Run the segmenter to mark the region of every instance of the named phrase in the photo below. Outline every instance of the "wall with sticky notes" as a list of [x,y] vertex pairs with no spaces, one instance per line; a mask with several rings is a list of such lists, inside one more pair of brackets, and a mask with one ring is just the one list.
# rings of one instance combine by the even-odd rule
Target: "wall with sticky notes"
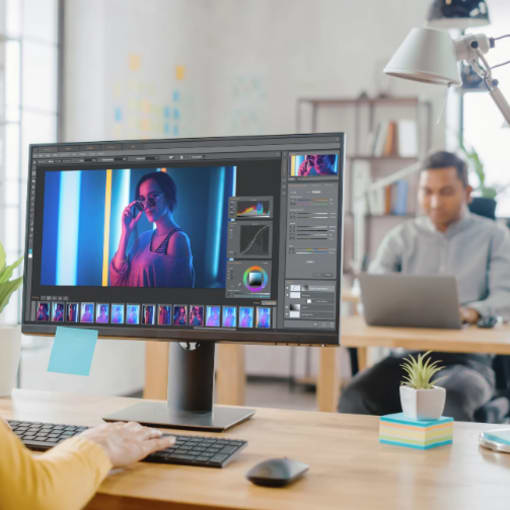
[[[178,0],[68,0],[66,4],[65,113],[65,136],[69,139],[115,139],[264,134],[295,132],[296,126],[296,100],[300,97],[354,97],[364,90],[371,96],[381,91],[397,95],[416,95],[416,84],[403,80],[393,80],[383,75],[382,68],[411,27],[422,25],[428,2],[411,2],[404,0],[366,0],[360,3],[349,0],[248,0],[241,2],[230,0],[198,1]],[[333,130],[344,129],[353,119],[342,119],[338,112],[331,108],[319,124]],[[441,88],[422,85],[423,94],[431,98],[439,115],[445,96]],[[436,129],[432,145],[442,145],[444,130]]]
[[[365,91],[372,96],[382,91],[401,96],[417,94],[416,84],[402,80],[389,80],[382,73],[382,68],[412,26],[422,26],[428,3],[403,0],[254,0],[66,0],[64,72],[64,140],[163,138],[290,133],[296,131],[296,100],[301,97],[354,97]],[[319,121],[324,130],[346,130],[353,118],[330,108]],[[419,92],[431,100],[437,117],[442,107],[445,92],[433,86],[420,85]],[[433,133],[432,145],[444,146],[443,118]],[[126,358],[140,356],[142,342],[123,346]],[[112,372],[121,373],[124,368],[112,357]],[[111,356],[111,347],[96,351],[96,357]],[[143,371],[142,360],[138,370]]]

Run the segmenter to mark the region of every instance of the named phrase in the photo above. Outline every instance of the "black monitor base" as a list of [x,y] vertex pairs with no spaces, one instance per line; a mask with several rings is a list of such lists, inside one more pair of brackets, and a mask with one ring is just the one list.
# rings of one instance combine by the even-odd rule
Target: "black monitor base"
[[177,343],[171,342],[169,352],[169,359],[167,403],[148,401],[144,401],[127,408],[104,417],[105,421],[133,421],[146,425],[182,429],[216,431],[220,432],[228,429],[250,418],[254,413],[254,409],[248,409],[224,406],[213,406],[214,368],[214,360],[215,346],[214,342],[200,343]]
[[224,431],[250,418],[256,412],[252,409],[242,409],[218,406],[213,406],[212,412],[178,412],[169,410],[166,403],[153,402],[147,401],[132,406],[104,417],[105,421],[134,421],[148,426],[195,430],[204,430],[218,432]]

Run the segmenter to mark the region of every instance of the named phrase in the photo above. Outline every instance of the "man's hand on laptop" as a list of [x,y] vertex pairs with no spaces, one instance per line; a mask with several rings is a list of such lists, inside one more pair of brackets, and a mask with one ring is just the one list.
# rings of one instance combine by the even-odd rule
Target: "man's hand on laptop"
[[474,324],[479,320],[480,316],[480,315],[476,309],[466,307],[462,307],[459,309],[461,321],[465,323]]

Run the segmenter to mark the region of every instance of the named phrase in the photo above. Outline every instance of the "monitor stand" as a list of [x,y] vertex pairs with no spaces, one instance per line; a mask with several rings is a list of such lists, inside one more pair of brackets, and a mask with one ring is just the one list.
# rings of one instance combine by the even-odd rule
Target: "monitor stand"
[[144,401],[127,408],[104,417],[105,421],[133,421],[150,426],[197,430],[222,431],[250,418],[254,413],[253,409],[213,405],[215,342],[204,342],[200,343],[190,342],[180,343],[171,341],[169,350],[167,403],[150,401]]

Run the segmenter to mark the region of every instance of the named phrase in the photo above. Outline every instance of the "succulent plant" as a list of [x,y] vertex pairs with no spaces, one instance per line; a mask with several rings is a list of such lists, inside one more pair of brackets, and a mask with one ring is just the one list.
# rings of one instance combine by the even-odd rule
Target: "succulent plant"
[[[436,361],[432,362],[430,356],[430,351],[420,354],[415,358],[410,354],[401,365],[406,374],[401,384],[416,389],[432,389],[434,385],[431,381],[431,378],[444,367],[439,366],[440,361]],[[435,383],[442,378],[438,378],[433,382]]]
[[11,265],[6,265],[6,254],[2,244],[0,242],[0,314],[6,306],[12,294],[18,289],[22,282],[23,276],[11,280],[11,278],[14,271],[19,265],[24,258],[22,256]]

